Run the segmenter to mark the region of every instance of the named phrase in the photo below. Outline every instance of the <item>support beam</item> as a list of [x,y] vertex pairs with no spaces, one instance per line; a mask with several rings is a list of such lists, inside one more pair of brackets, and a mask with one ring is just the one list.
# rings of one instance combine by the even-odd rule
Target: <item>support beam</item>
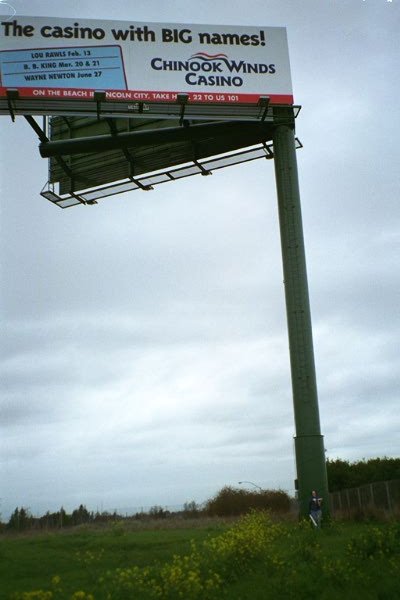
[[294,126],[284,124],[275,126],[273,137],[274,157],[279,214],[287,316],[295,425],[296,431],[295,446],[300,514],[305,517],[308,513],[308,500],[314,488],[324,500],[324,516],[329,513],[328,486],[323,438],[320,427],[310,308],[298,178],[294,132]]
[[117,149],[125,149],[134,148],[139,145],[155,145],[165,143],[173,143],[183,141],[210,140],[210,144],[215,136],[237,136],[245,125],[246,133],[254,133],[254,144],[269,140],[271,135],[271,125],[264,122],[246,122],[234,121],[218,122],[193,124],[188,127],[185,126],[125,132],[114,135],[102,135],[90,137],[58,140],[54,141],[42,142],[39,146],[41,156],[45,158],[58,156],[102,152]]

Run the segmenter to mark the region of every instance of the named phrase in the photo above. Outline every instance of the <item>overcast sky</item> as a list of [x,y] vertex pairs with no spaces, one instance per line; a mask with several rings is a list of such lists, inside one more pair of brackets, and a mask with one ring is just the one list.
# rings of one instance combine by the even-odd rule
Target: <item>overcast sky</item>
[[[89,509],[122,510],[206,500],[223,487],[245,479],[265,488],[282,488],[292,494],[295,471],[293,440],[294,428],[286,318],[274,172],[272,161],[260,161],[157,187],[150,194],[137,191],[103,200],[96,206],[61,210],[38,195],[47,179],[47,162],[39,157],[37,138],[23,117],[1,119],[1,264],[2,366],[0,492],[3,520],[17,506],[26,506],[34,514],[86,504]],[[18,15],[111,19],[130,21],[287,26],[295,102],[303,106],[297,121],[297,134],[305,147],[297,152],[309,282],[322,433],[329,458],[354,459],[399,455],[400,322],[399,63],[400,0],[247,0],[243,2],[137,0],[131,5],[124,0],[35,1],[9,0]]]

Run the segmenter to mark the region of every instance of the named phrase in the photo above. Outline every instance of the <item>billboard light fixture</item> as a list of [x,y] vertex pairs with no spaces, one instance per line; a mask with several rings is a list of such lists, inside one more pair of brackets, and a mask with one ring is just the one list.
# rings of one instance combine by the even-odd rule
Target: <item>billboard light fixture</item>
[[100,120],[101,110],[101,102],[104,102],[106,99],[106,92],[103,90],[95,90],[93,94],[94,101],[96,102],[97,112],[97,119]]
[[182,127],[183,124],[186,105],[187,104],[189,99],[189,95],[186,93],[180,93],[178,94],[177,95],[177,101],[181,106],[179,119],[179,123]]
[[261,107],[265,107],[269,105],[270,100],[269,96],[261,96],[258,101],[259,106]]
[[8,88],[6,91],[7,100],[7,104],[10,115],[13,122],[15,121],[15,105],[13,101],[17,100],[19,97],[19,90],[15,88]]
[[261,96],[258,101],[258,106],[263,109],[263,113],[261,117],[261,121],[265,121],[267,114],[270,102],[270,97],[268,96]]
[[93,94],[94,100],[97,102],[105,101],[106,99],[106,92],[103,90],[95,90]]
[[185,104],[188,102],[189,98],[189,97],[188,93],[180,93],[178,94],[177,95],[177,102],[180,104]]
[[10,99],[14,100],[19,98],[19,90],[16,88],[7,88],[6,93],[7,97]]

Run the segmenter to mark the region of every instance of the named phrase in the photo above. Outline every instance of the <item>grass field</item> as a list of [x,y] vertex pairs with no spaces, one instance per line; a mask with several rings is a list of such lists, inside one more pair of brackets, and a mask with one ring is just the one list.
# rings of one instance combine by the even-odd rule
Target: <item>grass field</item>
[[0,599],[28,600],[139,600],[166,599],[203,600],[225,598],[232,600],[266,600],[279,596],[286,599],[300,600],[312,595],[327,600],[345,599],[358,600],[398,600],[400,596],[400,523],[364,524],[334,524],[316,532],[308,523],[277,523],[264,513],[254,513],[232,524],[215,521],[197,521],[197,526],[176,527],[174,523],[163,529],[131,530],[128,523],[119,523],[102,531],[90,528],[44,535],[0,536]]
[[127,524],[119,522],[105,528],[85,527],[45,534],[36,532],[7,536],[0,536],[0,600],[8,600],[12,593],[40,589],[51,589],[50,581],[56,576],[62,580],[65,597],[79,589],[90,590],[96,581],[105,571],[120,568],[127,568],[133,565],[143,567],[167,561],[175,554],[184,554],[190,551],[191,540],[200,542],[207,537],[218,534],[224,526],[224,521],[216,520],[205,520],[201,523],[171,523],[156,522],[143,528],[131,527]]

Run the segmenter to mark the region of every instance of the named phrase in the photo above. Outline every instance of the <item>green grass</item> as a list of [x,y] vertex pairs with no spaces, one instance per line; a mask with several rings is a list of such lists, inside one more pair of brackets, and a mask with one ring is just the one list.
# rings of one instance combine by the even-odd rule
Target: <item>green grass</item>
[[199,542],[209,535],[215,535],[221,531],[221,524],[217,520],[212,527],[209,522],[202,528],[191,528],[142,530],[130,531],[119,525],[104,531],[88,527],[84,529],[46,534],[35,533],[10,536],[0,536],[0,600],[7,600],[13,592],[40,589],[48,589],[52,577],[58,575],[62,579],[64,591],[69,593],[81,589],[91,589],[94,583],[106,570],[131,567],[132,565],[145,566],[166,562],[175,554],[184,554],[189,551],[191,540]]
[[323,600],[397,600],[400,596],[400,522],[378,524],[354,523],[333,524],[317,531],[307,523],[275,523],[265,514],[256,513],[231,525],[217,521],[198,522],[196,528],[175,528],[176,522],[164,529],[131,531],[121,524],[106,530],[87,529],[44,535],[0,537],[0,599],[9,600],[11,592],[49,589],[52,576],[61,576],[62,593],[55,593],[51,600],[69,600],[76,591],[94,592],[94,600],[103,600],[111,593],[110,600],[176,600],[180,597],[186,600],[269,600],[278,597],[288,600],[302,600],[314,595]]

